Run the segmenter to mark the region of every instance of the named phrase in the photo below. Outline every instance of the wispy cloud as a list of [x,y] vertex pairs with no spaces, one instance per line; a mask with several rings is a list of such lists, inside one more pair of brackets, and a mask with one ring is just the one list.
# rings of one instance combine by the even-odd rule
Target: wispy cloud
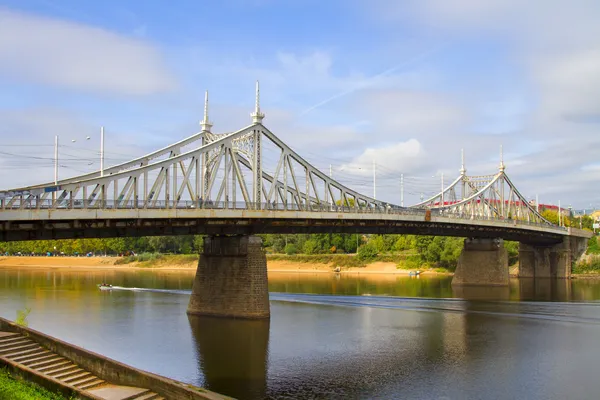
[[173,90],[177,81],[167,70],[163,59],[158,50],[144,41],[116,34],[101,28],[92,27],[71,22],[0,9],[0,73],[23,82],[34,82],[64,88],[112,94],[135,95],[146,95]]

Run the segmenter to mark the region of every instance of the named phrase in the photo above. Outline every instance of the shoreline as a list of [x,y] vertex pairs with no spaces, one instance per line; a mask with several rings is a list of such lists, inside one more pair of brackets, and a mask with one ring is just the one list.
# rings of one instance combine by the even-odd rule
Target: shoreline
[[[197,262],[188,262],[175,265],[169,264],[168,260],[144,266],[144,262],[134,262],[127,264],[114,264],[122,257],[58,257],[6,256],[0,256],[0,268],[13,268],[59,270],[83,270],[87,271],[100,270],[142,271],[146,270],[157,271],[195,271],[197,267]],[[354,274],[374,274],[409,275],[412,270],[396,268],[396,263],[378,261],[370,263],[363,267],[341,267],[339,272],[335,272],[335,267],[330,264],[319,263],[311,264],[304,262],[297,262],[290,260],[267,260],[267,273],[314,273],[323,274],[327,273]],[[450,272],[447,273],[420,269],[422,275],[454,275]]]
[[[198,264],[194,261],[176,264],[170,264],[168,259],[149,265],[143,262],[134,262],[126,264],[115,264],[122,257],[70,257],[16,256],[0,256],[0,269],[9,268],[56,270],[89,271],[132,271],[195,272]],[[276,273],[324,274],[363,275],[379,274],[388,275],[409,275],[413,270],[397,268],[395,263],[389,262],[376,261],[368,264],[363,267],[341,267],[340,272],[335,272],[335,268],[332,264],[319,263],[309,264],[311,263],[288,260],[267,260],[267,273]],[[453,276],[454,272],[440,272],[428,269],[420,269],[421,275],[432,276]],[[571,279],[600,279],[600,272],[596,273],[572,274]],[[510,270],[510,278],[519,278],[517,271]]]

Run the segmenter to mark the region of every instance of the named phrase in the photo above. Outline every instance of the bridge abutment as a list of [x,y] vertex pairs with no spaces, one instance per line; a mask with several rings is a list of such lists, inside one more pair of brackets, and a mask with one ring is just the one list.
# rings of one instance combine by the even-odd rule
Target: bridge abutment
[[270,318],[267,273],[266,256],[261,247],[262,239],[257,236],[239,236],[207,236],[204,241],[204,252],[200,255],[199,262],[187,311],[188,314],[240,318]]
[[452,281],[452,285],[480,285],[507,286],[509,282],[508,261],[508,255],[502,239],[484,239],[470,238],[465,240],[463,250],[459,258],[457,267]]
[[519,250],[519,277],[530,278],[571,278],[572,264],[585,252],[587,245],[587,239],[573,236],[566,236],[562,242],[554,245],[533,245],[524,243],[520,243]]

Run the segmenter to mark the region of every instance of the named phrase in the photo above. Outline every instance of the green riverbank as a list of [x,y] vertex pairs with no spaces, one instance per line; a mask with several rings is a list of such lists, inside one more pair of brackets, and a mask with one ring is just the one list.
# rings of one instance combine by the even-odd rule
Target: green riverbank
[[60,395],[52,393],[32,383],[21,380],[11,375],[6,368],[0,368],[0,400],[66,400],[66,398]]

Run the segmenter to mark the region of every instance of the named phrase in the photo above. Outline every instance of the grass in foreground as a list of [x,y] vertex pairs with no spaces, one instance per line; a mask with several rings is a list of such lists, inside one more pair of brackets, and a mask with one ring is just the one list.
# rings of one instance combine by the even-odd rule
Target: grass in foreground
[[0,400],[66,400],[66,398],[58,394],[52,393],[32,383],[13,377],[6,368],[0,368]]

